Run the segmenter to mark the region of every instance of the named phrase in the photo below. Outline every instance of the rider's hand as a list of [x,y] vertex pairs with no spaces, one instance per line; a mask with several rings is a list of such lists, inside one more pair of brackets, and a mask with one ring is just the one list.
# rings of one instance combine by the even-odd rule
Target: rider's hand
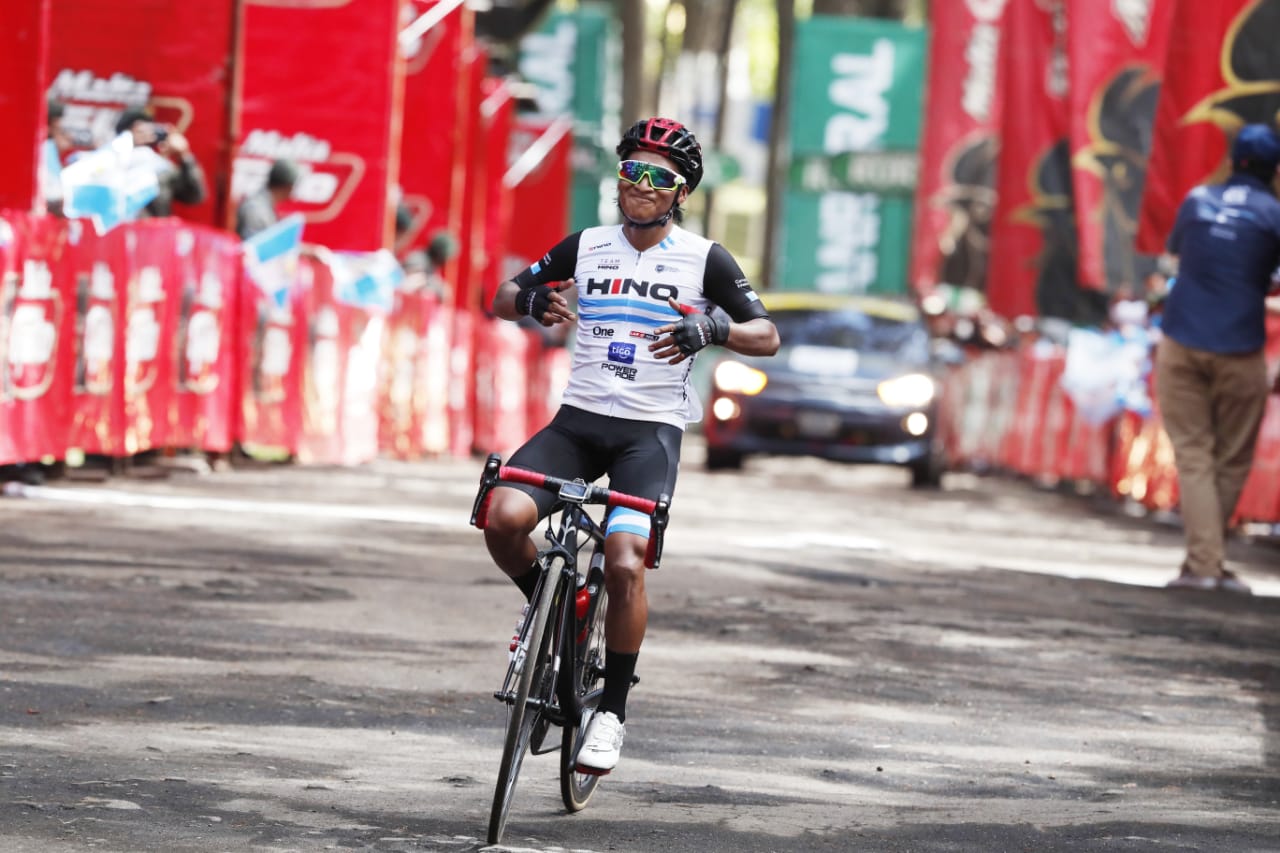
[[568,279],[554,286],[538,284],[518,290],[515,297],[515,306],[517,313],[531,317],[543,325],[548,327],[564,322],[576,320],[576,316],[569,308],[568,302],[560,293],[573,285],[573,279]]
[[723,345],[728,340],[731,320],[723,310],[711,304],[705,313],[691,306],[676,302],[674,298],[669,298],[669,305],[683,316],[678,322],[660,327],[654,331],[660,335],[667,335],[649,346],[657,359],[667,360],[671,364],[677,364],[711,344]]

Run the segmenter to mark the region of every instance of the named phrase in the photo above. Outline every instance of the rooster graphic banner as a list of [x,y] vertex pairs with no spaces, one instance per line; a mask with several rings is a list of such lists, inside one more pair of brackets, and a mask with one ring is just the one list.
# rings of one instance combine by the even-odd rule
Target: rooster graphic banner
[[1228,174],[1227,152],[1236,132],[1246,123],[1261,122],[1275,125],[1280,115],[1280,52],[1277,48],[1277,36],[1280,32],[1280,0],[1220,0],[1210,3],[1197,0],[1178,0],[1174,8],[1166,57],[1163,88],[1157,108],[1152,151],[1142,200],[1138,237],[1138,250],[1154,253],[1162,251],[1179,206],[1186,193],[1197,184],[1221,180]]
[[1077,317],[1076,241],[1068,143],[1069,111],[1066,65],[1066,0],[1010,0],[1005,12],[1000,67],[1002,96],[1001,147],[997,171],[997,207],[993,222],[987,293],[989,306],[1001,316],[1039,315],[1069,318]]
[[1146,174],[1168,31],[1174,0],[1075,0],[1070,10],[1069,43],[1072,173],[1079,241],[1079,279],[1082,287],[1139,296],[1156,260],[1151,255],[1140,255],[1135,248],[1139,207]]
[[995,204],[996,126],[1000,101],[996,89],[1000,31],[1006,0],[968,0],[930,4],[929,72],[911,254],[910,280],[916,295],[927,295],[940,286],[985,289],[991,220]]

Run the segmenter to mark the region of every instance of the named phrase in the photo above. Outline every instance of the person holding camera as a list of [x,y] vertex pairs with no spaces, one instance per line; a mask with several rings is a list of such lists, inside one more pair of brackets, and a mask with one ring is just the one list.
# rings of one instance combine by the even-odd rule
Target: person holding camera
[[116,133],[132,133],[136,160],[144,158],[147,166],[155,170],[159,188],[157,196],[139,213],[139,217],[165,217],[173,215],[173,202],[191,205],[202,203],[208,195],[205,176],[191,149],[186,137],[171,126],[157,123],[149,112],[139,109],[126,109],[116,124]]

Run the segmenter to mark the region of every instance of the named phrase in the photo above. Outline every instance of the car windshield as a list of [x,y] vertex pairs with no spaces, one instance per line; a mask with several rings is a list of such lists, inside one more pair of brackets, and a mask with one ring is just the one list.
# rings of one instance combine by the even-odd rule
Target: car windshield
[[927,334],[919,323],[872,316],[853,309],[833,310],[793,310],[771,311],[770,316],[778,330],[782,343],[787,346],[820,346],[852,349],[863,355],[878,355],[892,357],[897,360],[922,364],[928,357]]

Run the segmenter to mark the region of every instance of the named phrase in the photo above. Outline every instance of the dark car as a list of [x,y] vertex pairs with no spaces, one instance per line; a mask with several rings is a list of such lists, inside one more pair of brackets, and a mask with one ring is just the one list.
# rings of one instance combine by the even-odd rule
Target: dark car
[[708,470],[739,468],[751,454],[806,455],[853,463],[889,464],[907,467],[914,486],[938,486],[945,466],[935,438],[938,384],[933,375],[928,334],[915,306],[887,299],[780,291],[762,297],[780,334],[781,348],[773,358],[750,358],[727,353],[712,368],[704,427]]

